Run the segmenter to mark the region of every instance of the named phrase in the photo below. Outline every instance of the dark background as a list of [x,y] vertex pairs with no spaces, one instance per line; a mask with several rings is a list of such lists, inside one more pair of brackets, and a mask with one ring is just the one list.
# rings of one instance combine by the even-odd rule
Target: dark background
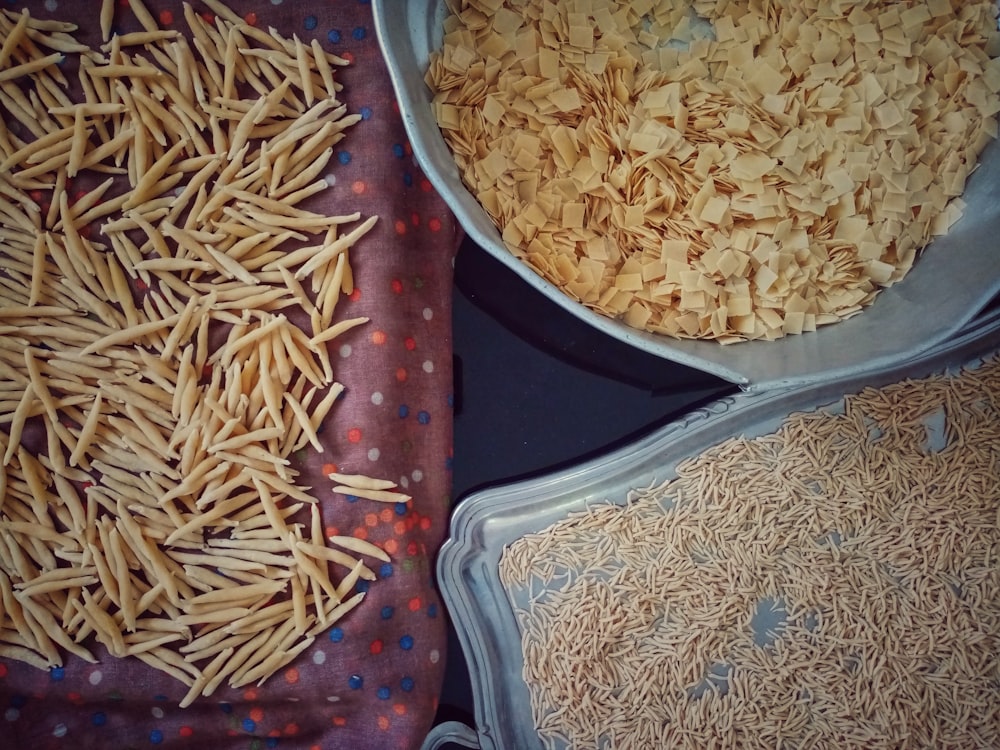
[[[456,503],[477,489],[547,472],[620,447],[702,404],[735,390],[735,386],[720,379],[634,349],[582,323],[528,285],[505,266],[467,239],[456,257],[453,297],[453,336],[455,379],[453,498]],[[453,628],[450,624],[446,674],[437,721],[459,720],[475,727],[470,676]]]

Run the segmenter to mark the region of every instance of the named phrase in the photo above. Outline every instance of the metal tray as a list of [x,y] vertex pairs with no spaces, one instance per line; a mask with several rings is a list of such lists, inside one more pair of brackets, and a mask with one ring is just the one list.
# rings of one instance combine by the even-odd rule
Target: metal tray
[[737,394],[717,401],[620,450],[563,471],[481,491],[462,501],[453,515],[450,536],[442,547],[437,566],[438,584],[470,667],[475,704],[475,729],[452,722],[437,726],[423,745],[429,750],[450,741],[469,747],[520,750],[544,747],[534,728],[527,687],[522,678],[521,636],[508,594],[499,579],[498,566],[503,547],[527,533],[537,532],[589,504],[624,503],[629,489],[671,479],[677,464],[734,435],[752,437],[774,431],[789,413],[836,406],[845,396],[868,386],[881,386],[910,377],[919,377],[973,363],[1000,350],[1000,309],[994,309],[953,339],[925,356],[896,367],[801,388]]
[[903,281],[883,291],[863,314],[809,334],[723,346],[711,341],[679,340],[634,329],[617,320],[600,315],[571,299],[508,251],[491,219],[461,181],[454,159],[439,130],[430,107],[431,94],[423,79],[431,51],[440,46],[447,9],[445,0],[372,0],[374,22],[416,161],[474,241],[520,276],[530,290],[549,298],[572,315],[608,335],[640,350],[707,372],[752,391],[798,385],[884,369],[926,352],[957,334],[1000,290],[1000,254],[996,237],[1000,234],[1000,141],[989,144],[962,198],[969,204],[965,215],[948,234],[931,243]]

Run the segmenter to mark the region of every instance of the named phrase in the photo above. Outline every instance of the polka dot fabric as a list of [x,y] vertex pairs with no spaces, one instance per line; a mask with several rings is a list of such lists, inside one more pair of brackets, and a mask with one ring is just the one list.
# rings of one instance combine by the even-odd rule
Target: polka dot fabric
[[[187,688],[134,660],[116,660],[95,645],[96,666],[68,656],[64,668],[43,672],[14,661],[0,660],[0,746],[14,748],[209,748],[382,749],[418,747],[432,723],[443,677],[446,634],[444,616],[433,585],[432,558],[445,533],[449,505],[452,422],[450,297],[452,261],[460,237],[454,219],[413,161],[375,36],[367,0],[233,2],[229,5],[252,23],[319,42],[352,63],[336,71],[348,109],[363,117],[340,143],[328,169],[329,188],[308,207],[340,214],[379,215],[380,221],[350,254],[357,288],[338,308],[338,317],[369,316],[372,322],[349,331],[331,345],[338,380],[346,385],[346,392],[321,431],[324,453],[308,449],[297,456],[302,482],[320,498],[327,533],[362,537],[383,547],[392,561],[381,565],[362,605],[324,634],[294,662],[257,689],[222,689],[184,710],[176,707]],[[393,479],[414,498],[410,503],[390,505],[333,493],[327,473],[333,469]],[[33,15],[80,22],[82,40],[97,47],[96,14],[92,0],[50,0],[27,3]],[[187,31],[180,2],[146,1],[162,26]],[[126,0],[120,0],[116,23],[120,32],[137,29]],[[3,7],[17,9],[24,5],[4,0]]]

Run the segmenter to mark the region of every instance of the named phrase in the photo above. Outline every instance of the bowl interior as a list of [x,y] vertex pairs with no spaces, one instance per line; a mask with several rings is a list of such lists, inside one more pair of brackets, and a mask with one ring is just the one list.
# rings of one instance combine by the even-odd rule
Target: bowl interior
[[430,54],[442,44],[442,22],[449,12],[445,0],[373,0],[375,23],[416,161],[439,193],[445,197],[465,231],[481,247],[516,272],[532,288],[604,334],[661,357],[711,373],[751,391],[804,384],[822,379],[861,373],[912,359],[960,331],[1000,292],[1000,255],[995,238],[1000,234],[1000,143],[994,141],[983,152],[979,169],[970,178],[963,198],[968,206],[962,219],[927,247],[904,280],[881,292],[873,304],[860,315],[811,333],[770,341],[751,341],[723,347],[712,341],[680,340],[639,330],[594,312],[568,297],[508,251],[491,219],[462,182],[455,162],[430,108],[431,93],[423,80]]

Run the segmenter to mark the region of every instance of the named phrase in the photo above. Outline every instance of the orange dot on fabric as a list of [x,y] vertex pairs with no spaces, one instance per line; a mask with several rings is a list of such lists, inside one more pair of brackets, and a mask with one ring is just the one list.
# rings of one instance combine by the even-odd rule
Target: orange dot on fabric
[[364,194],[367,190],[367,184],[359,179],[352,184],[352,192],[358,195]]
[[407,229],[406,223],[402,220],[396,220],[394,224],[394,228],[397,234],[402,235],[406,233]]
[[370,644],[370,654],[377,655],[383,652],[384,645],[383,640],[377,639]]
[[346,717],[340,716],[336,716],[332,720],[333,726],[344,727],[347,723]]
[[401,382],[405,382],[408,376],[407,372],[405,368],[399,368],[396,372],[396,377],[397,381]]
[[418,554],[419,548],[415,541],[410,541],[407,546],[407,553],[411,556],[415,556]]
[[262,708],[258,707],[253,707],[249,712],[249,716],[254,722],[258,722],[262,721],[264,717],[264,713]]
[[377,720],[377,724],[380,730],[387,731],[390,726],[390,722],[388,717],[384,716],[379,716]]
[[286,735],[293,736],[299,733],[299,726],[295,723],[289,723],[284,727],[283,732]]
[[394,555],[398,550],[398,542],[394,539],[389,539],[384,542],[382,546],[386,553],[390,555]]
[[285,681],[289,684],[298,684],[300,676],[297,668],[293,667],[285,671],[284,675]]
[[379,330],[372,333],[371,339],[374,344],[379,346],[384,345],[387,339],[387,334],[383,331]]
[[366,526],[370,528],[374,528],[378,523],[378,518],[377,514],[373,513],[368,513],[365,517],[365,522]]
[[8,669],[6,665],[1,663],[0,664],[0,678],[6,677],[8,673]]
[[415,612],[420,610],[422,606],[421,598],[417,597],[412,597],[408,603],[408,607],[411,611]]
[[403,521],[397,521],[393,527],[395,533],[400,536],[406,533],[407,529],[406,523]]
[[408,351],[412,351],[416,348],[416,344],[415,340],[411,337],[404,338],[404,346]]
[[248,25],[252,26],[256,26],[258,22],[258,18],[256,13],[251,11],[244,16],[244,19]]
[[363,527],[357,527],[353,532],[353,536],[359,539],[366,540],[368,536],[367,530]]
[[186,725],[179,728],[178,732],[181,737],[189,737],[193,736],[194,732],[193,728]]
[[162,25],[168,26],[172,24],[174,20],[173,13],[169,10],[162,10],[159,15],[159,20]]
[[411,212],[411,222],[415,227],[420,225],[421,221],[420,215],[416,212]]
[[325,529],[325,533],[328,537],[333,536],[339,536],[339,529],[334,526],[327,526]]
[[430,192],[433,187],[429,180],[423,179],[420,183],[420,187],[422,191],[426,192]]
[[338,472],[338,468],[336,464],[332,463],[325,463],[322,468],[322,472],[327,475]]
[[436,232],[440,231],[442,227],[442,223],[440,219],[436,217],[432,217],[428,222],[428,227],[432,232]]
[[355,427],[348,430],[347,437],[348,441],[352,443],[357,443],[361,441],[362,437],[362,431],[358,428]]
[[401,294],[404,290],[403,283],[398,279],[393,279],[391,283],[391,288],[394,294]]
[[423,517],[420,521],[420,528],[423,530],[430,530],[432,523],[430,517]]
[[243,695],[244,699],[248,701],[252,701],[256,700],[257,696],[257,690],[254,688],[250,688],[245,691]]
[[268,737],[277,738],[281,736],[281,731],[277,729],[273,729],[268,732]]
[[391,522],[395,514],[392,508],[384,508],[379,515],[381,521],[385,523]]
[[77,692],[69,692],[67,695],[68,700],[72,703],[79,704],[81,701],[82,696]]
[[394,704],[393,708],[394,712],[398,715],[405,715],[407,711],[405,704]]
[[355,302],[361,299],[362,293],[359,288],[355,287],[354,289],[348,297],[350,300]]
[[340,54],[340,56],[350,64],[354,64],[355,57],[352,52],[347,51]]

